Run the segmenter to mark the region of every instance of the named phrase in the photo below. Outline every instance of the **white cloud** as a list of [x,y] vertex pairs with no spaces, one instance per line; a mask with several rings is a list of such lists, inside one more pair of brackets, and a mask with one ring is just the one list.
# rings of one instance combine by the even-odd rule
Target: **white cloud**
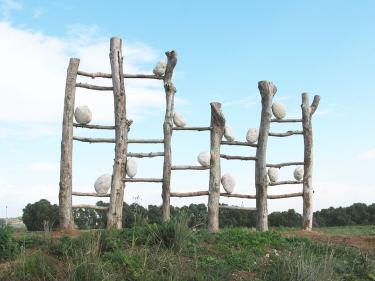
[[362,153],[358,156],[360,158],[358,159],[365,160],[375,160],[375,148],[374,148],[372,149],[371,149]]
[[18,2],[14,0],[0,0],[0,10],[1,16],[3,20],[9,20],[10,17],[12,12],[18,10],[22,9],[22,5]]
[[59,163],[51,162],[47,162],[43,161],[45,162],[36,162],[32,163],[27,166],[27,171],[36,172],[43,172],[41,173],[49,172],[53,172],[57,173],[59,169]]

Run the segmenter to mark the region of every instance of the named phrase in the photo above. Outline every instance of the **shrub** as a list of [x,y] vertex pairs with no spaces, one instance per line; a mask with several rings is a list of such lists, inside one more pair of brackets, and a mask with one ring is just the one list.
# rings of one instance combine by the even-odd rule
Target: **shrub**
[[17,245],[17,244],[12,237],[13,232],[11,228],[10,228],[6,226],[4,227],[0,227],[0,261],[5,260],[14,259],[17,254],[19,249]]

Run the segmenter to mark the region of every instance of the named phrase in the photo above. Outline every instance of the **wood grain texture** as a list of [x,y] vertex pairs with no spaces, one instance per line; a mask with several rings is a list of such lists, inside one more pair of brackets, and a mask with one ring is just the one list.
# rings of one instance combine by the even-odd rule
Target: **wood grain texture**
[[220,154],[220,158],[223,158],[229,160],[241,160],[243,161],[256,160],[256,157],[254,156],[236,156],[232,155]]
[[95,193],[87,192],[74,192],[73,190],[72,195],[75,196],[80,196],[95,197],[110,197],[110,194],[108,194],[100,195],[94,192]]
[[86,124],[82,124],[74,123],[73,126],[79,128],[96,129],[110,130],[114,130],[115,128],[115,126],[100,125]]
[[280,133],[270,132],[269,131],[269,136],[278,137],[286,137],[294,135],[302,135],[303,133],[303,131],[296,130],[294,131],[290,130],[290,131]]
[[75,205],[71,207],[75,209],[79,208],[90,209],[102,210],[107,211],[108,209],[108,207],[104,206],[91,205],[85,204],[78,204],[80,205]]
[[221,141],[222,146],[223,145],[227,145],[242,146],[256,147],[259,145],[255,144],[249,143],[248,142],[232,141],[233,142],[227,141]]
[[171,170],[207,170],[211,168],[208,166],[202,166],[186,165],[173,165],[171,168]]
[[130,153],[130,151],[127,155],[127,157],[142,158],[150,158],[164,156],[164,152],[156,152],[140,153]]
[[76,83],[76,87],[88,89],[92,90],[103,91],[112,91],[113,89],[113,87],[107,86],[102,86],[94,85],[86,83]]
[[266,164],[266,167],[270,167],[279,168],[287,166],[302,165],[304,165],[304,162],[284,162],[286,163],[270,164]]
[[211,127],[173,127],[173,130],[184,131],[210,131],[211,129]]
[[[78,71],[78,75],[83,76],[89,77],[93,79],[98,78],[112,78],[112,74],[108,73],[98,72],[93,73],[82,71]],[[162,80],[163,78],[163,76],[158,76],[151,74],[123,74],[123,78],[136,78],[153,79]]]
[[302,184],[303,182],[304,181],[291,180],[287,180],[285,181],[271,182],[267,185],[272,186],[282,185],[295,184]]

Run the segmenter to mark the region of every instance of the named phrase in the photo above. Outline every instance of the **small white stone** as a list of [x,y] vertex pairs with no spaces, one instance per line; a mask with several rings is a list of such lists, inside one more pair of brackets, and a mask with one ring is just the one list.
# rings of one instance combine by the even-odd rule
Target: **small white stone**
[[247,142],[252,144],[253,143],[254,143],[258,141],[259,134],[259,130],[256,128],[250,128],[247,133],[246,138]]
[[233,192],[234,188],[236,183],[234,178],[231,174],[227,173],[221,177],[221,183],[225,191],[230,194]]
[[277,103],[275,103],[272,104],[272,110],[273,114],[276,118],[277,119],[283,119],[286,115],[286,108],[284,104],[275,102]]
[[137,163],[135,159],[133,158],[129,158],[128,160],[127,158],[126,168],[126,172],[128,176],[128,177],[132,178],[136,175],[137,171]]
[[301,181],[303,179],[304,173],[304,168],[303,166],[299,166],[295,168],[294,173],[294,177],[297,181]]
[[98,195],[106,195],[111,187],[112,175],[110,174],[104,174],[101,176],[95,181],[94,186],[95,190]]
[[74,113],[75,119],[79,124],[88,124],[92,119],[92,114],[88,106],[77,106]]
[[230,142],[233,142],[235,140],[234,135],[233,129],[230,127],[229,126],[225,126],[224,135],[225,139]]
[[277,182],[278,178],[278,175],[279,169],[272,167],[268,169],[268,177],[271,183],[272,182]]
[[206,151],[205,152],[201,152],[198,156],[197,159],[200,164],[201,165],[205,167],[209,166],[210,164],[210,152]]
[[153,73],[157,76],[163,76],[165,74],[166,68],[166,63],[163,61],[159,61],[156,65],[153,70]]
[[175,112],[173,116],[173,120],[174,124],[178,127],[184,127],[186,124],[186,120],[180,113],[176,112]]

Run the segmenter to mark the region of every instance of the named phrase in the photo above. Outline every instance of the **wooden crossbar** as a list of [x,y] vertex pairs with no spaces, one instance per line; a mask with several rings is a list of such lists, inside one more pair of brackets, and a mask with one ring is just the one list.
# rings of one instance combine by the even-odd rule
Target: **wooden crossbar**
[[156,152],[140,153],[134,153],[128,152],[127,155],[128,157],[143,158],[149,158],[161,156],[164,156],[164,152]]
[[126,179],[122,179],[124,180],[122,181],[135,183],[138,182],[145,182],[162,183],[163,181],[163,179],[157,178],[124,178]]
[[257,160],[257,158],[253,156],[233,156],[224,154],[220,154],[220,157],[228,160],[246,160],[244,161],[249,160]]
[[173,130],[186,131],[209,131],[213,128],[209,127],[173,127]]
[[73,140],[80,141],[80,142],[97,143],[115,143],[115,139],[113,138],[92,138],[76,136],[73,136]]
[[303,184],[303,181],[292,180],[288,180],[288,181],[271,182],[270,181],[269,186],[285,185],[290,184]]
[[278,119],[275,118],[271,119],[271,122],[280,123],[291,123],[302,122],[302,119]]
[[102,86],[94,85],[86,83],[76,83],[76,87],[78,87],[92,90],[105,91],[112,91],[113,89],[113,87],[111,86]]
[[253,207],[247,207],[231,206],[223,205],[219,205],[219,208],[222,209],[228,209],[237,210],[252,211],[256,211],[257,209]]
[[77,192],[73,191],[72,194],[74,196],[82,196],[97,197],[110,197],[110,194],[108,194],[100,195],[96,193],[82,192]]
[[221,145],[229,145],[244,146],[257,147],[257,144],[248,143],[248,142],[233,141],[229,142],[231,141],[221,141]]
[[[91,73],[79,70],[77,73],[79,75],[89,77],[93,79],[96,78],[112,78],[112,74],[108,73],[97,72],[95,73]],[[139,78],[152,79],[163,80],[164,77],[162,76],[158,76],[151,74],[123,74],[123,77],[126,78]]]
[[171,166],[171,170],[207,170],[211,168],[208,166],[198,166],[182,165],[174,165],[176,166]]
[[89,205],[85,204],[81,204],[79,205],[75,205],[71,207],[75,209],[79,208],[92,209],[102,210],[106,211],[110,208],[109,207],[103,206]]
[[300,165],[304,165],[304,162],[284,162],[286,163],[270,164],[266,164],[266,167],[270,167],[279,168],[287,166]]
[[95,129],[112,130],[113,130],[117,127],[113,126],[100,125],[84,124],[73,123],[73,126],[76,127],[80,128]]
[[297,131],[290,131],[292,130],[282,133],[279,133],[269,132],[269,136],[278,137],[285,137],[295,135],[303,135],[303,131],[295,130]]

